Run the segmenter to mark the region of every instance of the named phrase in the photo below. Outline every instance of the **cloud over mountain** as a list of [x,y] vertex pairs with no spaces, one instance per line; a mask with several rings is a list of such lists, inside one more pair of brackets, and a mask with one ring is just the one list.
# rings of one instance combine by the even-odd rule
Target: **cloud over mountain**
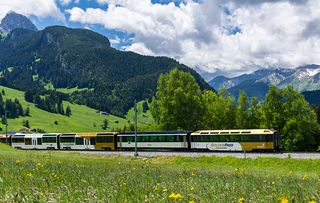
[[55,18],[60,20],[64,19],[64,16],[58,7],[55,1],[56,0],[4,0],[0,2],[0,19],[2,19],[9,12],[13,11],[23,15],[29,16],[31,15],[36,16],[40,18],[50,17]]
[[84,9],[77,7],[67,10],[70,15],[69,19],[74,22],[78,22],[88,25],[100,24],[106,28],[134,34],[131,45],[123,48],[127,50],[135,51],[143,54],[162,55],[173,57],[191,66],[213,72],[219,68],[231,74],[235,71],[239,73],[252,71],[260,67],[278,66],[285,67],[294,67],[302,64],[319,63],[320,41],[317,35],[318,28],[317,23],[320,18],[320,3],[316,0],[301,1],[297,0],[282,0],[276,1],[266,0],[257,2],[252,0],[239,1],[231,0],[211,0],[193,1],[189,0],[179,3],[156,4],[148,0],[97,0],[98,2],[107,4],[106,9],[98,8],[90,8]]

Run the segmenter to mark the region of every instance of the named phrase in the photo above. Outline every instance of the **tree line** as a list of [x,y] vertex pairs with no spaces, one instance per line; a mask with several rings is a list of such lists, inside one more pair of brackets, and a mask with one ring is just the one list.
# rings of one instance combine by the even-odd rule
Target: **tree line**
[[30,90],[25,91],[25,100],[28,102],[35,103],[36,107],[49,112],[64,115],[69,116],[72,114],[70,106],[67,106],[64,110],[63,104],[63,100],[67,98],[66,97],[63,93],[59,93],[55,91],[47,91],[45,95],[41,96],[38,92]]
[[[291,86],[281,89],[271,86],[264,100],[260,101],[256,98],[249,98],[245,92],[241,91],[238,101],[233,97],[223,88],[218,92],[207,90],[202,91],[191,74],[174,69],[167,74],[162,74],[159,79],[157,88],[156,97],[153,98],[150,109],[153,116],[157,123],[156,128],[163,130],[189,130],[193,131],[205,129],[244,129],[265,128],[279,130],[281,135],[283,148],[286,150],[312,150],[318,148],[320,141],[320,127],[315,109],[305,100],[304,96],[297,91]],[[318,115],[320,114],[318,109]]]

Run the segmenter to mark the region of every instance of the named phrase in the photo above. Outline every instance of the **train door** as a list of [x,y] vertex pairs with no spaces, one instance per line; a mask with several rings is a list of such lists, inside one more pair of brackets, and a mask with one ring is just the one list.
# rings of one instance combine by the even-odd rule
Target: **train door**
[[37,148],[37,138],[32,138],[32,148],[35,149]]
[[84,141],[85,149],[90,149],[90,147],[89,144],[90,146],[89,139],[85,138],[84,138]]

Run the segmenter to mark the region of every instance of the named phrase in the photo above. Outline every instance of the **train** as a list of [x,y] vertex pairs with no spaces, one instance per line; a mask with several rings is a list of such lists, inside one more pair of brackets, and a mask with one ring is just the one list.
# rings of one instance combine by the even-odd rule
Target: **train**
[[[280,151],[281,147],[281,138],[278,131],[267,129],[243,129],[241,130],[200,130],[195,132],[185,131],[170,131],[148,132],[137,132],[137,146],[138,150],[172,150],[195,151],[244,151],[248,152],[255,151]],[[134,150],[135,146],[135,132],[125,132],[121,133],[115,132],[92,132],[90,133],[50,133],[34,134],[16,133],[9,136],[0,135],[0,142],[8,144],[17,149],[32,149],[55,150],[108,150],[117,151]]]

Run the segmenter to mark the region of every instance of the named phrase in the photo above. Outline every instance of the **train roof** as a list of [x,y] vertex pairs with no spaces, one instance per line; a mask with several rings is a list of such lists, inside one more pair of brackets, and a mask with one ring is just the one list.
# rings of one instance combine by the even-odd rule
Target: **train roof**
[[[152,132],[137,132],[137,135],[186,135],[192,132],[188,131],[154,131]],[[122,132],[124,133],[119,133],[118,136],[130,136],[135,135],[135,132]]]
[[211,134],[215,135],[219,134],[223,135],[221,134],[272,134],[276,132],[275,130],[267,129],[234,129],[230,130],[203,130],[197,131],[193,133],[192,134],[192,135],[207,134]]

